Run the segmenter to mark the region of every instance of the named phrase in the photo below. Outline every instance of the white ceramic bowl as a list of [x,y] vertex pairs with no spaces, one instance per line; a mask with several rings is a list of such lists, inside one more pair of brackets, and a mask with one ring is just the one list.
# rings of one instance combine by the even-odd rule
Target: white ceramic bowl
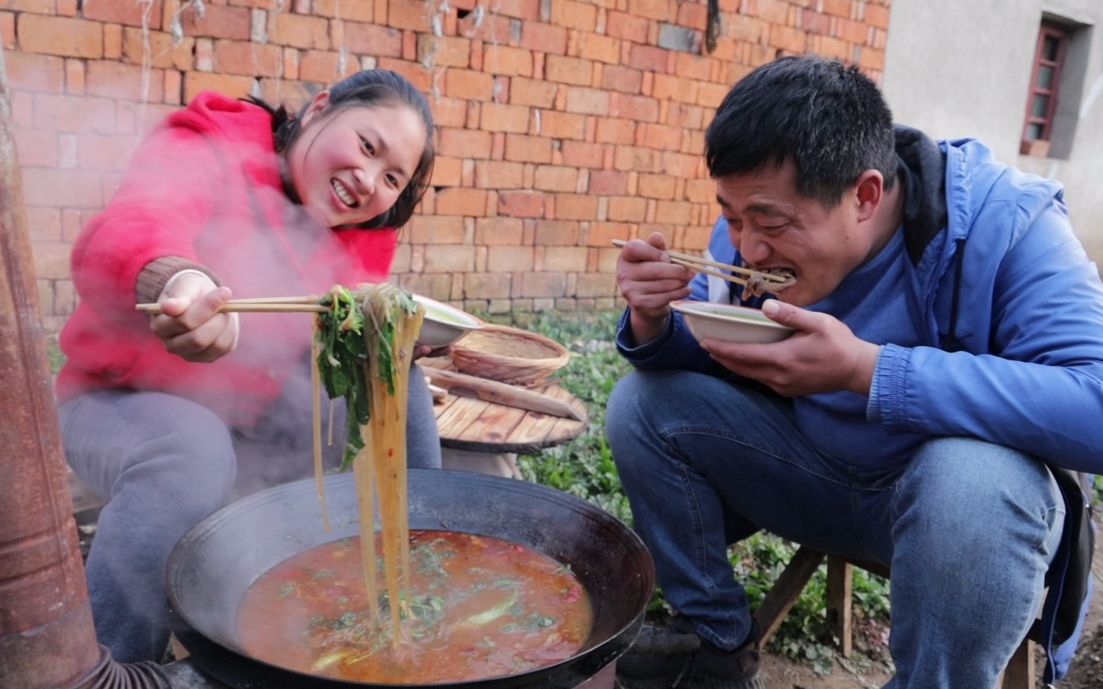
[[698,340],[713,339],[729,342],[748,343],[767,343],[779,341],[791,335],[795,329],[779,324],[769,319],[758,309],[726,304],[684,300],[671,303],[671,308],[682,313],[691,332]]
[[417,340],[418,344],[430,346],[434,348],[446,346],[458,340],[472,330],[483,327],[483,321],[457,308],[421,295],[414,294],[414,299],[420,303],[425,310],[425,317]]

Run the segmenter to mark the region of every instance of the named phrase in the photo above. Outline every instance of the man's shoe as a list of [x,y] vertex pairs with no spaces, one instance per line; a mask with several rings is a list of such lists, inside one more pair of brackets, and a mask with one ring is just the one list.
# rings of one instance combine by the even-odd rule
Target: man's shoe
[[645,625],[630,648],[617,662],[617,682],[625,689],[765,689],[765,682],[758,672],[759,657],[755,629],[743,645],[732,651],[723,651],[700,639],[684,621],[677,619],[668,627]]

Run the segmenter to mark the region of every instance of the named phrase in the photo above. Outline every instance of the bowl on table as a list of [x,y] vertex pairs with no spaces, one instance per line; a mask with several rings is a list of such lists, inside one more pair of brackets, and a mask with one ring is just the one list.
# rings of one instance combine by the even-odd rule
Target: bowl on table
[[738,343],[767,343],[776,342],[786,338],[794,332],[793,328],[776,323],[767,317],[758,309],[728,304],[684,300],[671,303],[671,308],[682,314],[689,329],[698,341],[709,339]]
[[415,294],[414,299],[422,305],[425,310],[425,317],[417,339],[418,344],[430,346],[436,348],[452,344],[473,330],[481,329],[484,325],[483,321],[457,308],[421,295]]

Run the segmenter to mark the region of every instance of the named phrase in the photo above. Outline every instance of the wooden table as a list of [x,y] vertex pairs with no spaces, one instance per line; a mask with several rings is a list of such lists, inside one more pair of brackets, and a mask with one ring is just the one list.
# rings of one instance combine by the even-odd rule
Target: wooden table
[[[505,406],[476,399],[449,394],[443,402],[434,405],[442,447],[485,453],[531,453],[575,439],[585,431],[588,425],[585,407],[580,401],[555,383],[533,387],[534,390],[566,402],[579,413],[583,420],[562,418]],[[438,357],[419,360],[421,366],[452,369],[451,360]]]

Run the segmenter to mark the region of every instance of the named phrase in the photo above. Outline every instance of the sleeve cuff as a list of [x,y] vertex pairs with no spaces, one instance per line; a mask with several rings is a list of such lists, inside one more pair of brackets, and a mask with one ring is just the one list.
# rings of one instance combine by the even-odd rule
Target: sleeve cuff
[[200,272],[206,275],[219,287],[224,283],[209,269],[190,260],[178,257],[161,257],[150,262],[143,267],[138,276],[136,286],[136,303],[149,303],[157,301],[169,280],[178,273],[185,270],[192,270]]

